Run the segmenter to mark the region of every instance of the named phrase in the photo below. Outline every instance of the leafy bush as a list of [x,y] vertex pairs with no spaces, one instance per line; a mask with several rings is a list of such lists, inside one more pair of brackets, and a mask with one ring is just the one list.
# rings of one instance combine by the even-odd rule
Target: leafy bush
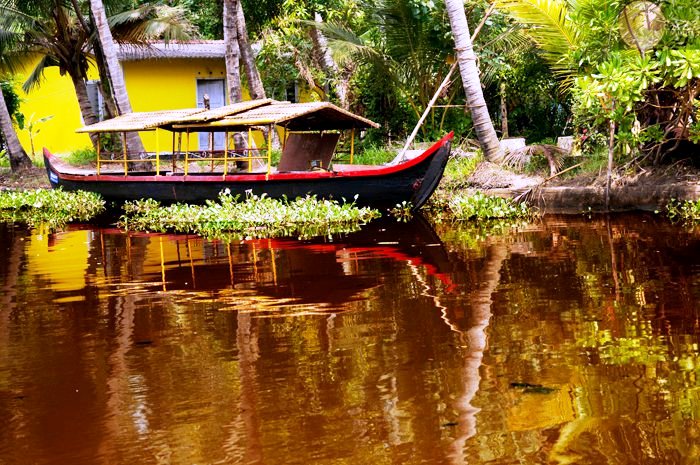
[[69,154],[66,158],[67,162],[73,165],[79,166],[88,165],[91,163],[96,162],[96,150],[92,147],[87,147],[78,149]]

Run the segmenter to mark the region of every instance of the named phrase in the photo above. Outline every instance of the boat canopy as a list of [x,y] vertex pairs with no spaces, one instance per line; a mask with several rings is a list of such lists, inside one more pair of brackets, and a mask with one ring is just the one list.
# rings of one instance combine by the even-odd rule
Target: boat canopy
[[[155,158],[157,173],[161,168],[161,154],[156,131],[156,152],[141,154],[137,157],[127,155],[126,133],[162,129],[172,132],[172,151],[165,156],[172,160],[171,172],[177,172],[177,160],[184,159],[184,175],[188,174],[191,160],[205,158],[211,162],[213,171],[215,163],[223,163],[223,175],[229,172],[228,163],[245,163],[249,171],[263,169],[269,174],[271,170],[274,126],[279,126],[284,130],[281,135],[282,151],[278,167],[279,171],[296,171],[320,168],[329,170],[332,159],[349,154],[349,163],[353,162],[355,130],[380,127],[376,123],[327,102],[293,103],[263,99],[240,102],[213,109],[189,109],[131,113],[81,128],[77,132],[97,133],[97,169],[99,174],[102,163],[122,163],[125,175],[129,172],[128,164],[139,163],[143,159]],[[195,151],[190,149],[190,133],[226,132],[224,149],[214,148],[213,135],[209,138],[209,146]],[[123,141],[121,155],[103,151],[99,133],[122,133]],[[244,144],[233,146],[233,134],[241,140],[241,133],[247,133],[247,140]],[[253,132],[263,135],[263,146],[257,146]],[[341,144],[343,148],[336,149],[340,142],[342,133],[349,133]]]
[[209,121],[197,121],[200,115],[192,115],[172,124],[172,130],[227,131],[242,131],[254,126],[278,125],[292,131],[319,131],[376,128],[380,126],[369,119],[361,117],[327,102],[290,103],[286,102],[273,102],[267,105],[260,105],[245,111],[233,114],[217,119]]
[[146,112],[136,112],[123,115],[80,128],[75,132],[84,133],[123,132],[147,131],[161,128],[173,131],[230,132],[243,131],[255,126],[279,125],[291,131],[317,131],[378,128],[378,124],[336,106],[328,102],[318,102],[298,103],[280,102],[269,99],[262,99],[240,102],[208,110],[200,108]]
[[148,112],[135,112],[126,114],[77,129],[76,132],[81,133],[125,132],[147,131],[159,128],[169,123],[194,114],[205,112],[206,109],[192,108],[190,109],[167,110]]

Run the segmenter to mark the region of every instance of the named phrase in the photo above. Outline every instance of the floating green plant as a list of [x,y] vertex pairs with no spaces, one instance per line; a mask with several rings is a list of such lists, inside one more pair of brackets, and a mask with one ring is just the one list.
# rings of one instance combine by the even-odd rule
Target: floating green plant
[[510,219],[527,218],[534,215],[533,210],[524,203],[516,202],[511,199],[486,195],[478,191],[473,193],[460,192],[454,193],[444,193],[433,197],[429,210],[434,219],[440,220],[446,217],[450,219],[459,220],[475,219],[479,220],[494,219]]
[[195,233],[206,237],[229,238],[279,237],[298,237],[302,238],[351,232],[380,215],[379,211],[365,207],[359,208],[353,203],[323,200],[310,196],[290,200],[284,199],[280,200],[267,197],[248,194],[243,202],[224,190],[220,195],[218,201],[209,201],[204,205],[175,204],[164,207],[154,200],[144,200],[125,203],[124,214],[120,220],[120,226],[126,229],[139,231]]
[[673,221],[679,221],[691,224],[695,224],[700,222],[700,200],[693,201],[691,200],[682,201],[672,198],[666,206],[666,216]]
[[63,228],[67,223],[88,221],[105,210],[105,202],[98,194],[80,191],[72,192],[66,192],[60,189],[53,190],[37,189],[25,191],[5,191],[0,193],[0,221],[26,224],[32,227],[42,225],[51,230]]

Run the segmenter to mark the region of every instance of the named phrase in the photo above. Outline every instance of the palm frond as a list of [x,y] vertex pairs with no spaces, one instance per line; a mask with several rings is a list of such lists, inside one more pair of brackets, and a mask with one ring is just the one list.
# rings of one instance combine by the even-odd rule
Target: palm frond
[[43,80],[46,68],[53,66],[59,66],[59,62],[54,58],[48,55],[44,55],[39,61],[31,73],[27,78],[22,87],[25,93],[29,93],[33,89],[39,86]]
[[365,42],[363,38],[344,26],[334,23],[318,22],[307,20],[301,20],[300,24],[318,29],[325,36],[334,59],[339,66],[344,66],[348,63],[358,59],[363,62],[378,61],[384,61],[380,51]]
[[196,35],[196,29],[186,17],[183,7],[173,7],[165,5],[153,5],[147,4],[138,8],[113,15],[108,20],[115,41],[123,43],[144,43],[151,40],[161,39],[167,42],[172,40],[177,41],[190,39]]
[[497,0],[497,8],[508,13],[521,24],[528,26],[529,33],[533,40],[543,52],[543,57],[550,65],[555,73],[560,74],[567,80],[572,74],[574,69],[569,57],[571,52],[579,47],[580,28],[571,19],[569,15],[569,5],[566,0]]

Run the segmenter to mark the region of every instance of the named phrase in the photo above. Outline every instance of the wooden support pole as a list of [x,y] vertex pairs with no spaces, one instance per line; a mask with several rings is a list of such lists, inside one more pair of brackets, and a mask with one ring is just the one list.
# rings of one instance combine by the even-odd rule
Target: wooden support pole
[[100,175],[101,155],[101,133],[97,132],[97,155],[96,159],[97,167],[97,175]]
[[190,141],[190,134],[189,127],[186,131],[186,141],[185,156],[184,175],[186,176],[188,175],[189,167],[189,163]]
[[124,173],[125,177],[128,173],[128,162],[127,147],[126,136],[126,132],[122,132],[123,157],[123,161]]
[[160,175],[160,151],[159,136],[159,132],[158,128],[155,129],[156,149],[156,176]]
[[351,128],[350,155],[350,164],[353,164],[354,154],[355,131],[355,128]]

